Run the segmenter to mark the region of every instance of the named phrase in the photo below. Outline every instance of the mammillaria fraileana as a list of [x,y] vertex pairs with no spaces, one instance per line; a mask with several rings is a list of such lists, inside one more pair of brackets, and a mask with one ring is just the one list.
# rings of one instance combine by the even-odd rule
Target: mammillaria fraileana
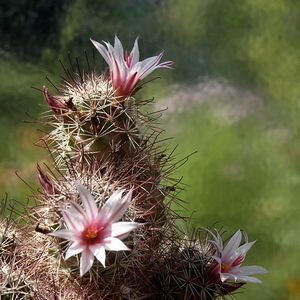
[[138,83],[157,68],[170,68],[171,61],[160,63],[163,53],[140,61],[137,38],[131,52],[125,52],[119,39],[115,36],[115,44],[105,43],[106,47],[96,42],[92,41],[108,64],[110,72],[98,74],[88,61],[88,72],[72,64],[71,71],[64,67],[66,75],[54,95],[45,85],[41,91],[50,110],[39,122],[52,128],[40,141],[39,145],[47,149],[54,161],[54,167],[46,174],[38,164],[37,169],[41,190],[32,189],[36,206],[26,208],[16,222],[6,219],[1,222],[1,235],[0,262],[3,266],[0,275],[2,292],[5,298],[13,295],[25,299],[116,299],[137,300],[141,299],[206,300],[229,296],[248,281],[260,282],[249,274],[266,272],[262,267],[239,267],[253,242],[240,246],[241,232],[237,232],[224,249],[220,235],[209,232],[214,240],[202,235],[187,235],[176,222],[182,219],[171,205],[179,202],[178,195],[183,188],[181,181],[172,178],[173,171],[186,160],[176,161],[161,137],[162,130],[156,126],[160,114],[148,113],[147,105],[153,101],[134,98]]

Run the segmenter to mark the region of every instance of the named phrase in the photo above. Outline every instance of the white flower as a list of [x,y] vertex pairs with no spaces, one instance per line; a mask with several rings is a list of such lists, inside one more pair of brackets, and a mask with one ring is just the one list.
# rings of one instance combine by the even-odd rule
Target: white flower
[[210,242],[215,245],[216,251],[212,257],[217,263],[212,263],[210,273],[213,276],[218,276],[222,282],[234,281],[236,282],[238,281],[258,283],[262,283],[260,280],[254,277],[250,277],[249,275],[264,273],[268,272],[266,269],[260,266],[245,266],[241,267],[241,265],[244,261],[246,254],[255,242],[255,241],[248,243],[248,238],[246,233],[244,231],[245,240],[246,242],[241,246],[240,246],[242,235],[241,231],[239,229],[232,237],[224,248],[222,239],[218,231],[216,235],[209,231],[215,240]]
[[129,235],[130,232],[143,224],[132,222],[117,222],[123,215],[129,206],[131,199],[133,190],[131,190],[122,198],[123,189],[114,193],[106,202],[102,207],[97,208],[95,201],[90,192],[81,184],[75,182],[83,204],[84,210],[77,202],[70,201],[71,208],[62,210],[63,217],[66,224],[67,228],[49,234],[49,235],[56,236],[72,241],[73,243],[66,253],[65,259],[77,254],[81,253],[80,268],[80,276],[83,276],[91,267],[94,261],[94,255],[99,260],[105,268],[106,250],[117,251],[130,250],[121,240]]
[[110,43],[103,41],[107,48],[107,49],[100,43],[91,39],[93,44],[103,57],[109,66],[112,83],[115,90],[115,96],[128,96],[132,94],[135,90],[136,86],[140,81],[151,73],[156,69],[162,67],[171,68],[168,66],[174,63],[170,61],[158,64],[163,55],[163,52],[156,56],[151,57],[146,59],[142,61],[139,61],[138,37],[135,41],[133,48],[131,52],[125,51],[125,59],[124,56],[124,52],[122,44],[119,39],[115,36],[114,48]]

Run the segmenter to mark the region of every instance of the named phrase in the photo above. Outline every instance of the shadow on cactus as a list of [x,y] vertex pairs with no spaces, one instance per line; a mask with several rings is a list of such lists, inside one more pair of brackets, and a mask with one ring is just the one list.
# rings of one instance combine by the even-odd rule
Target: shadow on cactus
[[171,62],[160,63],[163,53],[139,62],[138,39],[134,44],[133,51],[124,53],[121,42],[115,36],[115,44],[92,42],[108,64],[109,72],[98,75],[87,59],[87,73],[75,64],[71,65],[72,71],[64,67],[65,74],[59,87],[54,86],[58,94],[51,94],[45,85],[41,91],[50,110],[38,122],[52,128],[37,144],[47,149],[53,159],[53,167],[36,165],[41,190],[31,189],[37,206],[25,208],[16,220],[9,216],[1,221],[0,275],[2,295],[11,299],[181,299],[201,299],[205,300],[229,297],[246,282],[261,282],[251,275],[268,272],[260,266],[241,267],[247,252],[254,242],[249,243],[245,233],[245,243],[241,245],[242,233],[238,230],[225,247],[218,231],[203,229],[196,230],[190,235],[177,224],[183,218],[170,207],[173,202],[181,204],[177,194],[185,187],[180,181],[172,178],[173,171],[188,159],[176,161],[173,154],[167,156],[168,142],[159,137],[162,131],[157,124],[160,113],[147,113],[147,106],[153,100],[141,100],[134,97],[141,80],[159,67],[170,68]]

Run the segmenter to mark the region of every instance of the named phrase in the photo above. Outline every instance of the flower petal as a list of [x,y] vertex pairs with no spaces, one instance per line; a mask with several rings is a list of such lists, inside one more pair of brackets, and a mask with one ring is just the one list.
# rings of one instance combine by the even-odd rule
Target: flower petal
[[104,246],[101,244],[94,244],[96,245],[92,245],[91,244],[90,249],[92,252],[96,257],[98,261],[100,261],[104,268],[105,268],[105,263],[106,255]]
[[111,63],[112,63],[111,59],[109,55],[109,53],[105,47],[101,44],[98,42],[91,39],[90,39],[91,41],[99,52],[100,52],[101,55],[105,60],[109,66],[110,67],[111,67]]
[[252,277],[239,275],[238,277],[237,275],[237,280],[240,281],[246,282],[257,283],[261,283],[262,285],[262,281],[255,277]]
[[106,226],[109,223],[113,223],[121,218],[127,209],[130,203],[133,190],[132,188],[122,199],[122,194],[125,190],[120,190],[115,192],[106,202],[100,211],[97,220],[99,223],[100,221],[102,226]]
[[229,279],[230,279],[231,276],[235,282],[236,281],[234,277],[230,274],[226,273],[220,273],[220,278],[222,282],[224,282]]
[[[72,230],[79,231],[83,229],[83,225],[81,220],[79,219],[81,218],[74,210],[68,209],[69,210],[63,209],[62,212],[64,220],[68,228]],[[78,217],[80,218],[77,218]]]
[[259,274],[268,273],[268,271],[264,268],[260,266],[245,266],[241,267],[234,273],[246,275],[250,275]]
[[87,218],[87,216],[83,208],[77,203],[71,200],[70,199],[70,203],[72,207],[73,208],[68,209],[67,211],[71,213],[79,219],[81,220]]
[[135,65],[139,60],[139,52],[138,41],[139,37],[137,37],[134,43],[134,45],[130,54],[127,60],[127,65],[129,68]]
[[132,75],[133,76],[128,77],[128,80],[124,82],[123,83],[120,87],[120,91],[118,91],[122,94],[131,94],[134,90],[135,86],[137,85],[140,80],[138,76],[138,74],[137,72]]
[[235,252],[234,258],[239,256],[241,255],[245,257],[247,252],[248,252],[256,241],[254,241],[252,242],[246,243],[238,248]]
[[65,260],[66,260],[70,257],[80,253],[83,252],[86,247],[77,243],[75,243],[71,245],[67,251],[65,256]]
[[122,239],[128,236],[130,232],[140,226],[144,225],[143,223],[131,222],[116,222],[118,223],[113,223],[111,226],[111,236],[113,237],[122,238]]
[[223,243],[220,235],[217,231],[217,235],[216,235],[211,231],[210,230],[203,227],[200,227],[203,229],[210,233],[210,234],[215,240],[216,241],[209,240],[207,241],[211,243],[216,246],[216,251],[215,256],[219,256],[222,253],[223,249]]
[[105,238],[103,241],[105,249],[113,251],[125,251],[132,250],[126,246],[120,239],[116,238]]
[[77,242],[80,237],[80,236],[77,231],[72,230],[68,229],[61,229],[63,230],[54,231],[56,232],[47,233],[47,235],[59,237],[61,238],[71,240],[69,241]]
[[92,267],[94,260],[94,256],[92,252],[88,249],[85,249],[82,253],[80,263],[80,276],[82,276]]
[[124,52],[123,47],[121,42],[115,34],[114,49],[115,59],[119,62],[124,62]]
[[240,230],[238,230],[232,237],[228,243],[227,244],[223,251],[222,256],[222,261],[224,257],[225,261],[226,260],[230,258],[232,258],[232,256],[238,248],[241,242],[242,235]]
[[168,62],[158,65],[159,62],[163,55],[163,52],[156,56],[155,56],[145,59],[142,63],[139,74],[140,79],[142,79],[149,75],[151,73],[156,69],[162,67],[170,68],[168,65],[172,64],[174,62]]
[[86,214],[89,220],[92,222],[95,220],[97,215],[98,209],[97,207],[94,199],[90,192],[81,184],[80,183],[75,181],[75,183],[79,192],[82,202],[86,211]]

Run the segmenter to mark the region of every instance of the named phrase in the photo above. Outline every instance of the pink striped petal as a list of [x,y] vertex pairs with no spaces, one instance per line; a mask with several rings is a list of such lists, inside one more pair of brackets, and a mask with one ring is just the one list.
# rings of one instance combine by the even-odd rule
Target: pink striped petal
[[80,238],[79,234],[76,232],[78,231],[66,229],[61,229],[63,230],[54,231],[56,232],[47,233],[47,235],[59,237],[65,239],[67,239],[74,242],[77,242],[78,238]]
[[109,66],[110,68],[111,66],[111,59],[106,48],[101,44],[98,42],[91,39],[90,39],[92,43],[93,43],[96,48],[100,53],[105,60]]
[[75,243],[71,245],[67,251],[65,256],[65,260],[66,260],[70,257],[80,253],[84,251],[85,247],[85,246],[77,244],[78,243]]
[[75,183],[79,192],[81,199],[82,202],[86,212],[86,214],[89,220],[93,222],[96,219],[98,210],[94,199],[90,192],[81,184],[80,183],[75,181]]
[[120,190],[116,192],[106,201],[106,202],[102,208],[98,216],[98,221],[100,221],[100,219],[105,220],[102,224],[102,226],[107,224],[108,223],[113,223],[121,218],[127,209],[130,203],[133,190],[130,190],[122,199],[122,194],[125,190]]
[[82,276],[88,271],[89,271],[93,264],[94,260],[94,256],[92,252],[88,249],[85,249],[82,253],[80,263],[80,276]]
[[81,230],[83,229],[83,225],[80,219],[81,218],[77,218],[77,214],[70,210],[62,210],[63,217],[66,224],[69,229],[74,230]]
[[229,256],[238,248],[241,242],[242,235],[240,230],[238,230],[232,237],[228,243],[227,244],[223,251],[223,255],[222,258],[225,257],[227,258]]

